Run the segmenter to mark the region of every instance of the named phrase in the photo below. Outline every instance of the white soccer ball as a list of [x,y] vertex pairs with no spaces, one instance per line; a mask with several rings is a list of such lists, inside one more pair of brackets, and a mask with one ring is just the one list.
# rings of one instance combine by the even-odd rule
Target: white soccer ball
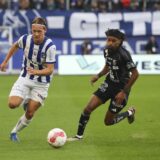
[[67,139],[67,135],[66,135],[65,131],[59,128],[53,128],[55,129],[51,129],[48,133],[47,139],[48,143],[54,147],[58,148],[59,147],[63,146],[65,143]]

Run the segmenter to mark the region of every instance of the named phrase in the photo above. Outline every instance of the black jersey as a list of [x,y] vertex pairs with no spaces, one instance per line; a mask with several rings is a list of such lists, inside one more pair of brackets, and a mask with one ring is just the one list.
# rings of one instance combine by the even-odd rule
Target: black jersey
[[131,69],[136,68],[136,66],[133,61],[130,54],[125,48],[121,47],[118,50],[114,51],[114,52],[109,49],[105,48],[104,51],[104,55],[106,62],[106,64],[109,68],[109,73],[107,77],[105,78],[109,78],[112,81],[116,83],[123,83],[123,84],[127,82],[130,76],[130,73]]

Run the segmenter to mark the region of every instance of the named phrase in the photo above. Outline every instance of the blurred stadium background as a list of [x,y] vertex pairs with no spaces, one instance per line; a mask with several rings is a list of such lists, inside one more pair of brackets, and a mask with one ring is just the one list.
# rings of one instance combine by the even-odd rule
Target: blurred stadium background
[[[57,47],[57,62],[55,68],[55,75],[49,91],[49,95],[44,107],[38,113],[31,126],[30,126],[19,135],[23,142],[17,145],[10,142],[8,136],[11,128],[16,122],[18,117],[24,112],[21,108],[11,112],[7,107],[7,100],[11,87],[16,79],[21,68],[22,58],[22,51],[20,51],[11,58],[6,74],[0,72],[0,101],[1,105],[0,118],[0,153],[1,159],[6,160],[16,159],[17,160],[27,160],[29,158],[33,160],[53,159],[62,160],[68,160],[72,159],[77,160],[81,159],[88,160],[106,160],[110,159],[115,160],[159,160],[160,141],[159,137],[160,133],[159,111],[160,99],[159,101],[160,89],[160,21],[160,0],[0,0],[0,63],[2,62],[7,53],[9,48],[18,37],[31,31],[30,25],[34,17],[39,16],[46,18],[48,26],[47,36],[52,39]],[[68,143],[64,147],[59,150],[55,150],[48,146],[46,140],[47,133],[51,128],[58,127],[63,128],[70,137],[76,133],[78,120],[81,112],[91,94],[103,80],[103,78],[93,88],[89,86],[90,75],[98,73],[104,64],[103,53],[103,49],[105,45],[105,31],[109,28],[117,28],[125,32],[127,37],[124,46],[130,51],[139,71],[141,75],[133,89],[129,100],[128,105],[135,105],[137,109],[136,123],[130,126],[125,122],[109,128],[104,126],[103,119],[108,103],[94,113],[93,114],[86,130],[85,138],[82,142]],[[148,49],[147,44],[150,39],[155,39],[156,43]]]
[[[160,51],[160,28],[159,30],[160,22],[159,18],[160,16],[160,1],[148,0],[65,0],[12,0],[8,1],[4,0],[0,0],[0,9],[0,62],[2,61],[10,45],[17,40],[19,36],[30,32],[31,30],[30,25],[35,16],[41,16],[47,19],[48,29],[47,36],[52,38],[57,47],[57,56],[56,71],[62,74],[83,74],[83,73],[90,74],[97,73],[97,70],[104,64],[102,60],[93,65],[97,58],[93,56],[91,61],[83,57],[78,57],[78,61],[74,56],[71,59],[77,68],[73,71],[73,67],[66,69],[63,64],[64,58],[66,62],[66,65],[70,63],[69,55],[98,55],[102,56],[105,43],[105,36],[104,32],[109,28],[116,28],[120,29],[126,33],[126,40],[123,45],[134,55],[142,55],[135,60],[141,73],[159,73],[160,65],[157,56]],[[10,63],[8,73],[18,73],[21,67],[22,57],[22,51],[18,51],[20,52],[14,56]],[[146,47],[146,45],[150,37],[154,37],[158,45],[151,45],[151,49]],[[66,57],[61,59],[62,65],[60,64],[58,59],[62,56]],[[156,55],[153,58],[148,56],[149,53]],[[146,55],[150,58],[145,59]],[[70,72],[66,73],[68,69]]]

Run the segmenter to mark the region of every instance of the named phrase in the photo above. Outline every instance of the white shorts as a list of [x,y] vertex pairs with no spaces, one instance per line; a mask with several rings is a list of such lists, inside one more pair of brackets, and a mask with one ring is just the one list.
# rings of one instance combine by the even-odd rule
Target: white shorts
[[24,99],[24,101],[27,97],[27,99],[31,99],[35,101],[40,102],[42,105],[44,101],[48,95],[48,92],[49,84],[48,84],[37,82],[34,81],[24,77],[19,77],[17,81],[14,84],[9,95],[10,96],[18,96]]

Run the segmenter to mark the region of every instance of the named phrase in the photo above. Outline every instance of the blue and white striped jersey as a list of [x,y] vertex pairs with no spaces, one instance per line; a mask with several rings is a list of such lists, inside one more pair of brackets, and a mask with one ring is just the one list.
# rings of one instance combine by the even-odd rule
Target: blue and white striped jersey
[[35,81],[44,83],[48,83],[51,81],[52,77],[52,75],[44,76],[39,76],[29,75],[27,72],[27,68],[30,67],[41,70],[45,68],[45,64],[48,63],[55,63],[56,47],[53,43],[52,40],[46,37],[45,38],[43,42],[39,45],[34,44],[33,38],[31,34],[29,35],[26,34],[26,35],[21,36],[17,42],[18,42],[19,48],[22,48],[24,52],[23,59],[22,70],[20,76],[24,77],[28,77],[30,79]]

